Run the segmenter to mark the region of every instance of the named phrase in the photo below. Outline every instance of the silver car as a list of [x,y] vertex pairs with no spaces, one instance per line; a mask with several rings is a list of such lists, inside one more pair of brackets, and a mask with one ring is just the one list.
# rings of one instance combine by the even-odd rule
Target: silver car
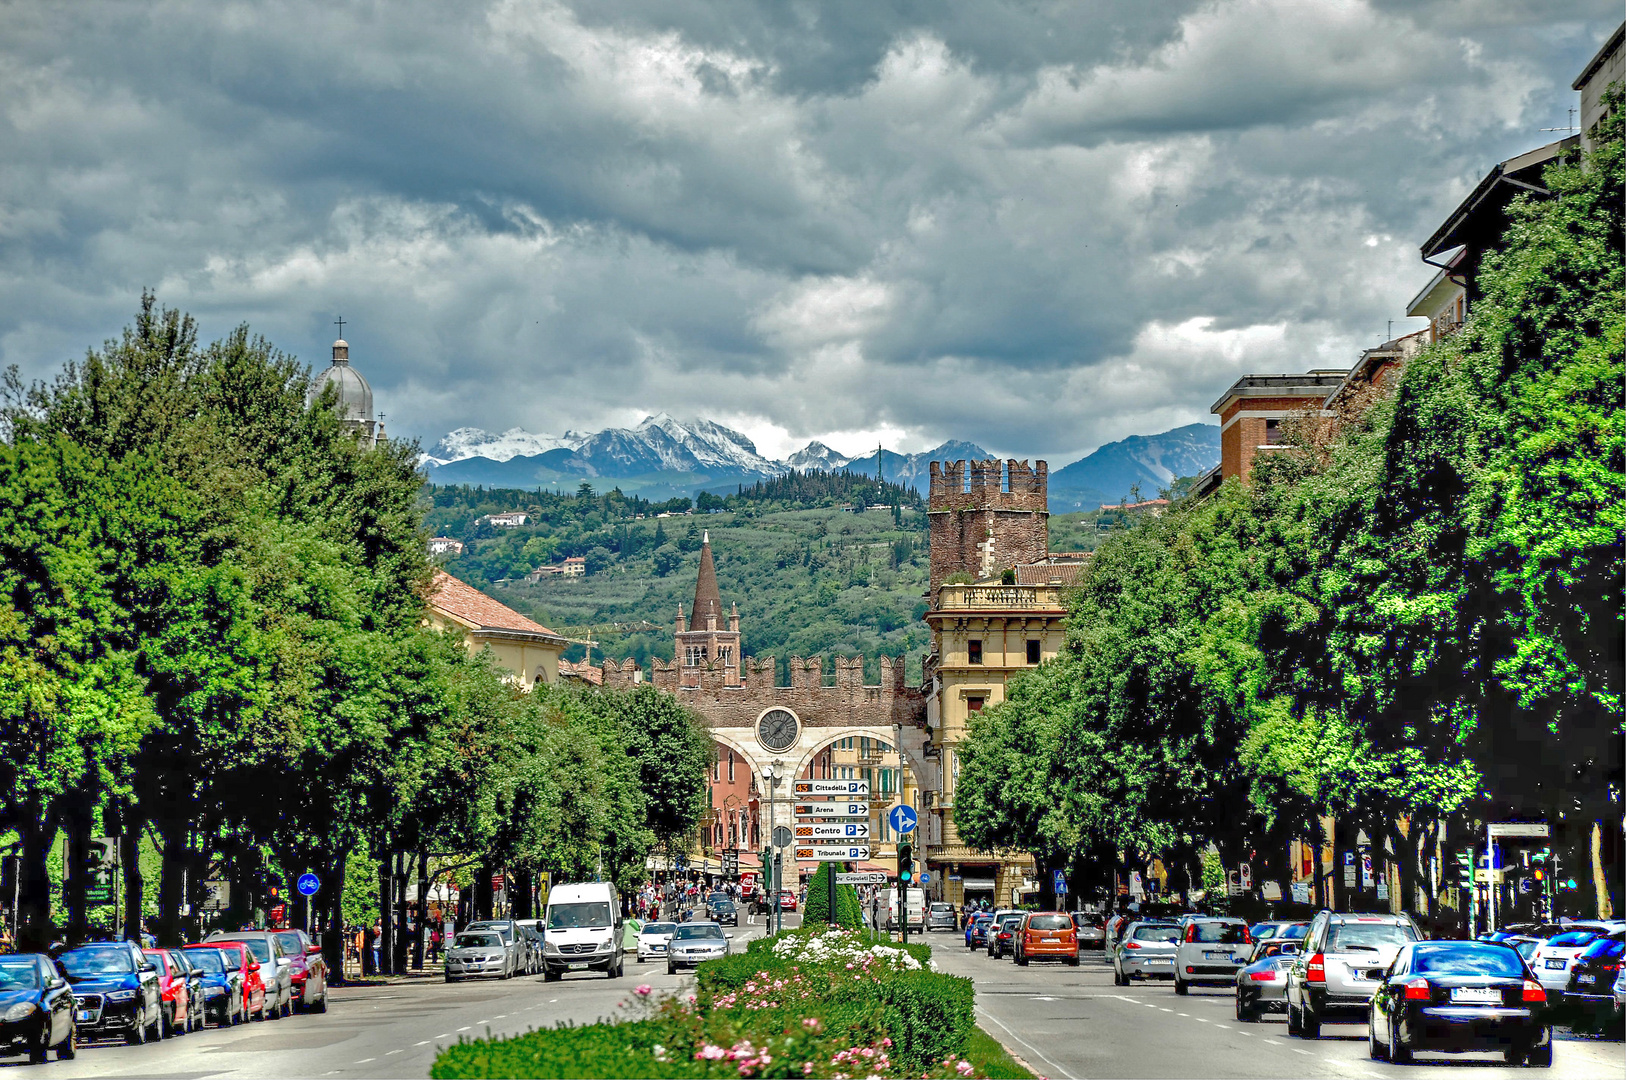
[[272,1017],[285,1017],[293,1014],[293,995],[291,961],[274,931],[242,931],[229,933],[216,932],[209,935],[204,944],[222,941],[235,941],[245,944],[260,966],[260,975],[265,987],[264,1015]]
[[464,930],[490,930],[499,933],[505,948],[510,954],[510,973],[505,978],[526,973],[529,959],[529,942],[512,920],[483,920],[471,922]]
[[1177,995],[1186,995],[1191,985],[1230,985],[1234,983],[1237,971],[1248,964],[1251,943],[1246,922],[1240,918],[1222,917],[1208,917],[1190,920],[1177,946],[1172,984]]
[[958,922],[953,906],[947,903],[935,902],[929,905],[926,923],[926,932],[939,931],[955,932],[959,929]]
[[459,933],[446,951],[444,965],[444,976],[447,983],[470,977],[496,977],[502,979],[511,978],[514,972],[514,952],[495,928],[481,929],[467,929]]
[[1103,928],[1104,919],[1099,915],[1081,911],[1075,911],[1070,914],[1075,930],[1080,950],[1087,949],[1105,949],[1105,932]]
[[1564,931],[1540,943],[1527,958],[1533,973],[1548,994],[1555,997],[1563,993],[1569,982],[1571,971],[1581,953],[1603,933],[1591,927]]
[[1180,934],[1179,926],[1166,921],[1137,921],[1127,925],[1113,951],[1114,984],[1125,987],[1135,978],[1173,978],[1175,953]]
[[1284,1011],[1286,1006],[1285,991],[1287,970],[1299,948],[1298,939],[1270,938],[1254,943],[1248,964],[1235,975],[1235,1015],[1239,1022],[1256,1022],[1264,1011]]
[[1385,980],[1385,972],[1404,945],[1423,938],[1409,915],[1336,913],[1324,911],[1315,915],[1300,952],[1288,972],[1287,992],[1288,1034],[1318,1039],[1323,1018],[1331,1012],[1362,1014],[1368,1011],[1372,997]]
[[676,974],[679,967],[694,967],[705,961],[729,955],[731,951],[731,935],[725,935],[720,925],[714,922],[692,922],[679,925],[671,939],[667,956],[667,974]]

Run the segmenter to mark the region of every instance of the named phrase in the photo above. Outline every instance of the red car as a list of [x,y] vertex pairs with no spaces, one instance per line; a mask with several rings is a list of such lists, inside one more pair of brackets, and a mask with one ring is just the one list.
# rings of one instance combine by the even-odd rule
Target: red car
[[795,891],[788,889],[782,889],[780,895],[780,910],[783,912],[795,912],[797,909],[797,895]]
[[327,1006],[328,969],[325,958],[319,949],[301,929],[276,931],[278,940],[291,962],[293,1006],[302,1010],[325,1013]]
[[183,967],[165,949],[144,949],[143,954],[156,968],[159,976],[162,1034],[166,1036],[186,1034],[205,1026],[202,1014],[202,999],[192,993],[192,972]]
[[242,977],[242,1020],[255,1019],[264,1020],[268,1018],[267,994],[259,963],[244,942],[223,940],[187,946],[185,948],[205,948],[218,950]]

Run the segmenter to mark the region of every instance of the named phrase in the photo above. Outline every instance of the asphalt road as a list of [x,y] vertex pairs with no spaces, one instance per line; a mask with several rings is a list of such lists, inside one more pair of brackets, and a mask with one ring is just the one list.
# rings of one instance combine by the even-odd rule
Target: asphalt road
[[[540,976],[447,984],[438,977],[412,979],[387,985],[334,988],[326,1015],[303,1014],[231,1028],[212,1028],[138,1047],[108,1040],[81,1045],[77,1059],[30,1068],[23,1057],[0,1058],[0,1069],[21,1068],[43,1078],[159,1077],[186,1080],[214,1077],[290,1078],[299,1077],[426,1077],[438,1050],[463,1038],[486,1034],[513,1035],[566,1020],[582,1023],[622,1014],[617,1005],[631,997],[633,987],[647,982],[661,992],[689,992],[694,984],[692,972],[668,976],[663,963],[638,964],[629,953],[623,978],[615,981],[598,972],[572,973],[550,984]],[[736,934],[736,948],[764,931],[759,923],[724,930]],[[795,916],[787,916],[786,926],[797,925]]]
[[[1111,969],[1099,952],[1086,952],[1078,968],[1036,963],[1020,969],[1010,959],[990,960],[983,951],[967,952],[962,939],[945,934],[928,935],[939,969],[975,980],[978,1023],[1044,1075],[1052,1077],[1426,1077],[1478,1075],[1482,1068],[1509,1070],[1498,1055],[1419,1055],[1416,1065],[1398,1066],[1369,1059],[1365,1023],[1326,1023],[1321,1039],[1310,1041],[1286,1036],[1284,1015],[1267,1013],[1259,1023],[1241,1024],[1234,1018],[1234,998],[1228,989],[1193,988],[1186,997],[1177,997],[1167,982],[1136,983],[1122,989],[1113,985]],[[1622,1043],[1578,1038],[1559,1031],[1552,1069],[1542,1073],[1555,1078],[1626,1077],[1626,1047]]]
[[[1179,999],[1165,982],[1113,987],[1110,969],[1098,954],[1087,952],[1079,968],[1037,964],[1024,968],[965,951],[958,935],[930,934],[939,969],[974,979],[980,1025],[1049,1077],[1465,1077],[1508,1068],[1491,1055],[1424,1056],[1413,1066],[1400,1067],[1368,1059],[1363,1024],[1326,1024],[1321,1039],[1311,1042],[1287,1037],[1282,1018],[1269,1014],[1258,1024],[1238,1024],[1228,991],[1196,989]],[[75,1062],[51,1062],[36,1074],[53,1077],[416,1077],[426,1076],[438,1048],[478,1034],[512,1035],[565,1020],[585,1022],[621,1014],[618,1005],[643,981],[666,993],[689,991],[693,975],[667,976],[663,964],[637,964],[629,958],[625,979],[611,980],[598,973],[575,974],[549,984],[540,978],[451,984],[427,977],[379,987],[335,988],[327,1015],[302,1015],[230,1029],[210,1029],[139,1048],[107,1042],[85,1045]],[[1626,1075],[1626,1045],[1560,1035],[1550,1076],[1557,1080]],[[761,925],[738,927],[736,944],[762,933]],[[0,1068],[28,1067],[18,1058],[4,1058]]]

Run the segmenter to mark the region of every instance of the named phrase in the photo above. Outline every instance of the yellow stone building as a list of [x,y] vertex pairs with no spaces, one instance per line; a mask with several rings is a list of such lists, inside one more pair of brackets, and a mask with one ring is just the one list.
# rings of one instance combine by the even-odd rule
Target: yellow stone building
[[462,632],[471,653],[489,647],[496,663],[510,673],[509,679],[528,689],[540,683],[558,683],[560,657],[569,644],[564,637],[514,611],[443,571],[436,569],[427,597],[427,623],[437,629],[455,628]]

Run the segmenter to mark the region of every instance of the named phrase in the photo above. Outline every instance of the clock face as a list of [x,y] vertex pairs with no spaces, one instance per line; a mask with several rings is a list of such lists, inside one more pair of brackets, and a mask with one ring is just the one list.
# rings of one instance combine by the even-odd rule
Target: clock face
[[757,730],[759,741],[768,749],[777,752],[783,752],[795,745],[798,735],[798,719],[789,710],[776,708],[764,713],[758,721]]

